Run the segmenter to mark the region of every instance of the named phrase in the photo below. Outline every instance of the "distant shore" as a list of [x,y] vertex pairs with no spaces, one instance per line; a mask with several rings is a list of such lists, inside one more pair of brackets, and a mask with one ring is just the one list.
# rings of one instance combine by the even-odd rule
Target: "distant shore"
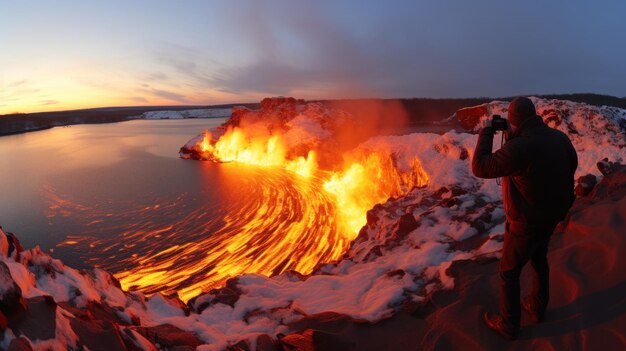
[[0,116],[0,136],[43,130],[55,127],[82,124],[93,124],[110,123],[141,119],[171,119],[194,118],[213,118],[228,117],[230,109],[234,106],[247,106],[254,107],[256,104],[231,104],[227,105],[207,106],[154,106],[132,107],[114,107],[38,113],[19,113]]

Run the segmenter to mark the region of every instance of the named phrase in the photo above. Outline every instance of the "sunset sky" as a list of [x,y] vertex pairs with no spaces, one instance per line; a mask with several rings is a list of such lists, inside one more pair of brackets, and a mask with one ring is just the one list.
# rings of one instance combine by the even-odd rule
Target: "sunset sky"
[[257,101],[266,96],[287,95],[302,98],[385,97],[466,97],[553,93],[592,92],[626,97],[626,34],[626,1],[440,1],[49,1],[0,1],[0,114],[109,106],[210,104]]

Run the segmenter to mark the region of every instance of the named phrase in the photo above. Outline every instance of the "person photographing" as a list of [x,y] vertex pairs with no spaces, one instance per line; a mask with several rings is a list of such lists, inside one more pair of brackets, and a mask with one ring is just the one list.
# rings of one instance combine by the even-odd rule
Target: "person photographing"
[[[543,322],[549,299],[549,268],[547,258],[548,243],[557,224],[565,217],[575,198],[574,187],[574,176],[578,163],[577,154],[567,135],[546,125],[536,111],[533,101],[524,97],[517,97],[508,106],[508,120],[494,116],[480,132],[472,161],[472,172],[476,177],[488,179],[502,178],[503,201],[506,215],[504,242],[499,268],[500,281],[500,314],[485,313],[483,319],[487,326],[507,339],[516,340],[519,332],[522,306],[536,323]],[[531,294],[520,302],[520,276],[522,269],[530,261],[533,269]],[[494,135],[499,129],[507,140],[498,151],[492,152]]]

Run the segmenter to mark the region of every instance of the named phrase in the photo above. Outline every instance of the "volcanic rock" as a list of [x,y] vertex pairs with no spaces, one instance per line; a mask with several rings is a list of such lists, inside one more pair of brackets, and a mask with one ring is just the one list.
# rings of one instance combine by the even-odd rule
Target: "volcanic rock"
[[395,239],[401,239],[407,236],[411,231],[415,230],[419,226],[413,215],[409,213],[404,213],[400,218],[397,225],[397,229],[395,232]]
[[22,337],[18,337],[18,338],[13,339],[9,345],[7,351],[32,351],[33,349],[30,343],[26,338]]
[[587,196],[593,189],[597,182],[596,176],[592,174],[588,174],[578,178],[576,181],[575,193],[579,196]]
[[22,292],[19,286],[16,284],[11,275],[8,267],[4,262],[0,261],[0,311],[6,316],[10,318],[14,315],[18,314],[24,311],[26,306],[26,302],[22,297]]
[[24,249],[21,244],[17,238],[13,233],[9,232],[7,233],[3,231],[0,225],[0,255],[10,257],[17,258],[20,253],[24,251]]
[[280,338],[280,342],[284,350],[312,351],[317,350],[335,350],[340,351],[356,350],[356,342],[347,339],[338,333],[331,333],[319,330],[307,329],[301,332],[290,334]]
[[460,109],[456,111],[456,115],[462,127],[468,130],[472,130],[476,127],[480,120],[480,118],[488,112],[487,107],[484,103],[483,105],[474,106]]
[[16,335],[23,335],[27,337],[31,340],[45,340],[54,338],[56,329],[56,313],[57,305],[51,296],[45,295],[31,298],[27,300],[27,306],[25,311],[17,315],[9,316],[9,326]]
[[596,164],[598,169],[603,175],[607,175],[611,173],[615,167],[619,167],[619,164],[616,164],[608,160],[608,158],[604,158],[604,159],[600,161]]
[[158,344],[162,347],[169,350],[176,348],[176,350],[188,350],[193,351],[200,345],[204,343],[193,333],[183,330],[175,326],[168,324],[164,324],[153,327],[135,327],[134,330],[143,336],[149,341],[154,344]]
[[238,300],[242,292],[238,285],[238,278],[228,279],[224,287],[210,290],[209,293],[203,294],[189,300],[187,304],[191,310],[197,313],[202,313],[203,310],[212,305],[219,303],[225,304],[233,307]]
[[118,309],[110,307],[107,303],[97,303],[90,300],[85,307],[78,308],[66,301],[58,303],[58,306],[71,313],[78,318],[85,320],[102,320],[111,322],[120,325],[128,325],[127,321],[120,317]]
[[247,340],[240,340],[240,341],[226,348],[227,351],[251,351],[250,342]]
[[114,350],[126,350],[126,347],[124,343],[117,327],[115,324],[105,320],[84,320],[76,318],[72,318],[70,323],[73,330],[79,338],[79,345],[92,351],[99,350],[103,351]]
[[257,336],[257,341],[256,350],[259,351],[279,351],[281,350],[280,346],[276,340],[272,339],[269,335],[265,334],[264,334]]
[[241,106],[235,106],[237,107],[233,107],[231,112],[231,116],[228,121],[229,125],[235,127],[236,127],[240,126],[242,121],[243,117],[252,112],[249,108]]

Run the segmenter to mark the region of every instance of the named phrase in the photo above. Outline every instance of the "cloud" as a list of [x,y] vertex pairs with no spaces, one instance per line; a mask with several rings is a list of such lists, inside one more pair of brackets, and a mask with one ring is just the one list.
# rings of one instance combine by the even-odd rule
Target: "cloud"
[[[503,96],[518,94],[585,91],[594,91],[622,95],[626,71],[619,58],[626,54],[626,49],[606,41],[593,41],[593,35],[607,36],[618,29],[599,26],[580,28],[580,24],[589,22],[589,13],[580,9],[569,9],[570,16],[562,16],[563,7],[558,5],[541,6],[540,11],[532,6],[481,4],[444,5],[437,2],[408,2],[391,6],[370,4],[360,8],[350,8],[350,16],[337,14],[341,6],[334,2],[297,3],[265,2],[257,1],[243,8],[234,5],[228,21],[236,24],[237,37],[233,39],[243,46],[250,48],[252,55],[245,63],[227,63],[209,73],[206,81],[213,89],[237,93],[289,94],[310,90],[327,91],[327,97],[363,96],[396,97],[426,96],[431,97]],[[188,74],[207,75],[200,65],[187,63],[185,70]],[[611,21],[619,21],[615,15],[611,15]],[[509,13],[518,13],[514,18]]]
[[140,96],[129,97],[130,100],[138,102],[142,102],[149,103],[149,100],[144,97]]
[[25,79],[23,80],[21,80],[10,83],[7,86],[10,88],[15,88],[25,84],[29,81]]
[[180,94],[173,92],[165,90],[157,89],[153,89],[149,92],[155,96],[159,97],[178,102],[184,103],[188,102],[187,98],[184,96]]
[[40,105],[50,105],[59,104],[59,102],[58,100],[54,100],[50,99],[48,100],[41,100],[39,104]]
[[152,81],[165,81],[169,80],[169,76],[166,74],[162,72],[154,72],[146,76],[145,80]]
[[[237,22],[245,43],[254,48],[255,58],[248,64],[225,67],[212,74],[207,81],[218,90],[238,93],[247,92],[257,92],[275,94],[287,94],[298,89],[329,84],[336,86],[348,85],[352,86],[368,73],[358,59],[362,50],[360,44],[324,16],[323,12],[316,7],[302,4],[298,7],[284,8],[279,9],[256,3],[236,15],[241,17]],[[291,54],[293,42],[299,44],[308,57]],[[287,32],[289,38],[280,37]]]

